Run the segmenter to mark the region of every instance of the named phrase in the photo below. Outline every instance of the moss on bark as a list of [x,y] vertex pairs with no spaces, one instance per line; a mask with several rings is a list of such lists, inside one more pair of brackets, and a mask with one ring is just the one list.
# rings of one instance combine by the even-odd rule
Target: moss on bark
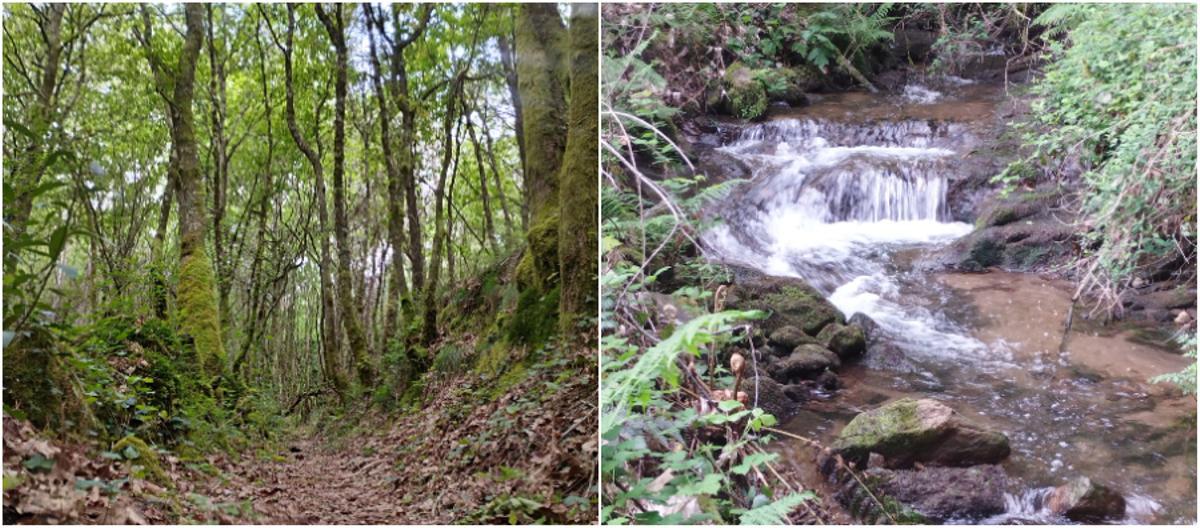
[[567,145],[560,178],[560,215],[558,239],[558,255],[561,277],[559,320],[560,333],[565,336],[576,333],[574,326],[579,317],[594,317],[597,267],[597,252],[596,241],[598,192],[596,182],[598,129],[597,100],[598,96],[597,45],[597,4],[573,4],[570,33],[571,57],[571,99]]
[[180,264],[178,294],[181,326],[184,333],[192,338],[197,359],[205,373],[213,377],[222,375],[226,358],[221,331],[219,314],[215,290],[215,280],[211,264],[204,252],[195,252],[184,256]]

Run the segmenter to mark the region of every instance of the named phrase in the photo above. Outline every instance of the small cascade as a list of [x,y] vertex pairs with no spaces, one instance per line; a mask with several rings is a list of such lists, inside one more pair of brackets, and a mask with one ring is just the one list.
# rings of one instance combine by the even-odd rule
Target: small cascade
[[[741,129],[722,149],[751,168],[751,179],[716,206],[720,221],[701,235],[713,259],[772,275],[802,277],[848,317],[860,312],[875,321],[877,339],[856,368],[839,374],[854,378],[839,396],[855,409],[875,406],[879,396],[932,397],[1007,433],[1014,451],[1004,465],[1010,480],[1004,513],[985,519],[949,519],[956,523],[1013,524],[1063,524],[1071,521],[1049,510],[1046,496],[1069,478],[1085,476],[1109,483],[1127,499],[1124,523],[1193,522],[1195,507],[1188,481],[1171,466],[1190,462],[1184,454],[1163,452],[1160,444],[1129,439],[1147,429],[1146,397],[1130,390],[1147,379],[1117,380],[1096,372],[1112,354],[1158,362],[1163,352],[1141,348],[1121,338],[1073,332],[1069,352],[1061,352],[1062,319],[1068,312],[1071,293],[1042,278],[1000,273],[978,275],[926,273],[913,263],[924,254],[971,232],[973,226],[952,219],[949,193],[961,181],[979,177],[984,148],[996,132],[977,117],[991,114],[991,99],[971,99],[964,91],[979,88],[965,80],[951,78],[896,94],[834,96],[776,118]],[[812,413],[787,425],[802,434],[827,440],[846,418]],[[1188,408],[1159,405],[1157,409]]]

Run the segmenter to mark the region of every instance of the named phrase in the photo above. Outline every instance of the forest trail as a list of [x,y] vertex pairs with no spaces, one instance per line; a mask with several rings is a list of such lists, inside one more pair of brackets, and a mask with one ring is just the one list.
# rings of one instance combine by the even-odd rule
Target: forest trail
[[392,484],[394,477],[388,477],[393,464],[376,452],[337,449],[314,437],[310,437],[291,442],[275,460],[236,465],[230,474],[230,498],[220,497],[221,502],[252,501],[254,521],[269,524],[406,524],[415,520],[407,516],[399,500],[400,491]]
[[594,360],[585,349],[511,368],[499,376],[465,373],[436,380],[422,409],[408,412],[350,411],[343,414],[314,414],[290,431],[282,431],[273,441],[250,443],[231,453],[215,453],[187,460],[159,451],[164,476],[155,482],[131,477],[130,463],[108,459],[85,446],[44,439],[26,421],[5,417],[5,480],[16,484],[5,492],[5,523],[301,524],[532,523],[539,521],[560,524],[583,523],[595,518],[595,496],[588,491],[596,479],[597,427]]

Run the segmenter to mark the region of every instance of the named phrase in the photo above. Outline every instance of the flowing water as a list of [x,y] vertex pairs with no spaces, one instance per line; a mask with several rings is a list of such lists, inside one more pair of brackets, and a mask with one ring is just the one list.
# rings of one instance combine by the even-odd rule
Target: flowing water
[[[879,324],[883,344],[871,348],[863,361],[839,372],[847,386],[829,401],[808,405],[786,428],[827,442],[857,413],[894,398],[912,396],[938,399],[978,422],[1007,433],[1014,449],[1004,466],[1009,475],[1008,512],[983,523],[1062,522],[1041,508],[1047,491],[1075,476],[1087,476],[1121,491],[1127,501],[1126,523],[1192,523],[1196,515],[1195,399],[1147,382],[1148,377],[1184,368],[1188,360],[1140,332],[1093,326],[1078,315],[1063,345],[1072,289],[1067,283],[1031,274],[996,272],[980,274],[924,273],[912,264],[920,255],[970,232],[972,225],[952,221],[946,194],[951,185],[979,167],[980,147],[996,139],[1002,89],[952,81],[937,89],[913,84],[900,95],[837,94],[803,108],[774,114],[768,121],[744,128],[737,139],[721,148],[750,165],[754,178],[721,206],[722,222],[703,236],[723,261],[752,267],[773,275],[802,277],[823,292],[847,317],[862,312]],[[785,444],[780,449],[796,457],[811,457],[806,448]]]

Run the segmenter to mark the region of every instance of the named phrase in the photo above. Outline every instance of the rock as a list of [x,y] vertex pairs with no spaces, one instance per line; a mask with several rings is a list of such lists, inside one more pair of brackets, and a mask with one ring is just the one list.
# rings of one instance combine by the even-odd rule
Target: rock
[[1107,487],[1096,483],[1086,477],[1079,477],[1053,490],[1047,498],[1047,509],[1077,522],[1090,523],[1123,517],[1125,511],[1125,500],[1121,495]]
[[738,60],[728,66],[722,79],[722,83],[726,96],[725,104],[721,105],[723,110],[733,115],[744,119],[753,120],[761,117],[767,108],[768,100],[766,89],[760,81],[758,72]]
[[695,186],[688,191],[699,192],[701,188],[737,179],[748,180],[752,177],[751,169],[747,164],[734,156],[722,150],[716,149],[704,149],[694,156],[692,161],[698,174],[703,174],[705,178],[704,184]]
[[1128,304],[1132,310],[1148,310],[1153,309],[1170,310],[1190,308],[1196,306],[1197,292],[1196,288],[1189,288],[1184,286],[1152,292],[1136,296]]
[[854,313],[848,320],[849,325],[857,326],[862,329],[865,337],[869,343],[872,338],[876,337],[879,327],[878,323],[863,313]]
[[[1007,486],[1007,477],[1003,469],[995,465],[979,465],[965,468],[945,467],[931,467],[920,470],[891,470],[878,467],[869,469],[861,476],[873,492],[885,504],[895,500],[924,517],[927,523],[939,523],[951,520],[957,522],[979,520],[1006,511],[1004,492]],[[837,499],[851,505],[856,497],[860,505],[879,507],[868,497],[860,497],[865,493],[856,484],[851,486],[843,485]]]
[[834,323],[828,325],[818,334],[817,339],[842,360],[851,360],[862,356],[866,349],[866,336],[861,326]]
[[756,376],[752,373],[742,381],[741,391],[749,394],[749,400],[753,406],[757,395],[757,407],[777,418],[781,422],[792,415],[796,409],[796,402],[788,395],[784,386],[767,375]]
[[829,368],[836,368],[840,366],[840,361],[834,353],[818,345],[806,344],[798,346],[789,356],[775,361],[769,369],[773,378],[782,381],[792,381],[798,379],[814,378]]
[[806,334],[796,326],[786,325],[777,329],[769,335],[768,342],[772,347],[789,352],[793,350],[797,347],[804,344],[820,344],[819,340]]
[[991,267],[1000,267],[1011,270],[1026,271],[1040,270],[1063,262],[1072,257],[1078,237],[1071,218],[1064,212],[1051,213],[1051,209],[1062,199],[1064,190],[1054,186],[1043,186],[1031,191],[1016,192],[1006,196],[992,194],[978,206],[975,221],[975,231],[924,257],[918,264],[919,268],[929,271],[947,269],[966,271],[978,271]]
[[743,310],[762,310],[771,314],[757,324],[767,336],[784,326],[792,326],[811,336],[815,336],[828,324],[842,321],[842,313],[830,303],[814,288],[801,279],[759,275],[738,280],[729,290],[726,299],[726,307]]
[[933,465],[963,467],[972,465],[997,463],[1005,459],[1010,453],[1009,441],[1004,434],[990,431],[969,422],[949,407],[934,400],[904,398],[860,414],[844,427],[830,447],[847,461],[862,466],[872,451],[884,456],[891,468],[906,468],[917,462]]

